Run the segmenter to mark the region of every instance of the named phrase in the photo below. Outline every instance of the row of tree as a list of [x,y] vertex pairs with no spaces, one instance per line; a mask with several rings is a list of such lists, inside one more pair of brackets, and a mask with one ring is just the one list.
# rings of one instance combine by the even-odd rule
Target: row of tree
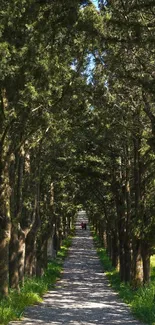
[[99,48],[94,52],[95,64],[92,81],[94,89],[93,101],[94,111],[94,141],[91,150],[91,164],[94,168],[93,154],[95,161],[95,172],[99,172],[98,176],[94,174],[94,179],[90,179],[91,194],[88,195],[88,209],[90,217],[112,260],[113,265],[119,269],[122,281],[131,282],[133,286],[150,281],[150,256],[154,253],[155,241],[155,152],[155,115],[154,111],[155,103],[155,77],[154,70],[155,58],[154,49],[155,5],[153,1],[133,1],[117,0],[115,1],[100,1],[100,14],[102,18],[103,29],[99,30]]
[[138,0],[99,1],[100,10],[96,10],[90,1],[63,1],[20,0],[2,1],[0,29],[0,53],[1,57],[0,76],[1,101],[0,106],[0,293],[7,296],[9,286],[19,290],[19,284],[24,282],[24,276],[41,275],[47,263],[47,244],[57,236],[57,246],[60,246],[62,237],[67,235],[77,211],[79,202],[85,208],[108,252],[114,266],[119,268],[122,281],[131,282],[135,286],[143,282],[149,282],[150,274],[150,257],[154,250],[155,207],[154,202],[154,126],[155,116],[153,112],[154,94],[154,6],[152,1]]
[[24,282],[24,277],[35,275],[40,276],[47,264],[47,245],[50,238],[56,249],[60,246],[62,237],[68,234],[77,211],[78,189],[76,185],[76,173],[71,172],[72,161],[75,161],[75,149],[78,135],[73,142],[74,134],[73,126],[76,119],[87,108],[87,99],[85,95],[89,87],[86,81],[85,71],[88,63],[87,57],[91,46],[91,34],[87,33],[88,25],[93,26],[93,21],[97,15],[94,7],[87,5],[87,1],[52,1],[30,0],[2,1],[1,7],[0,38],[1,36],[0,51],[1,60],[0,69],[0,92],[1,96],[0,109],[0,291],[1,295],[7,295],[9,286],[18,290]]

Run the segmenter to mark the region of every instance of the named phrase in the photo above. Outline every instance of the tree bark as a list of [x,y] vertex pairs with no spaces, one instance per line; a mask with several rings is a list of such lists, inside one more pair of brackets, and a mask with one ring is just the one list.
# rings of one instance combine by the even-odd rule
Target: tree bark
[[26,243],[25,254],[25,274],[29,277],[31,277],[36,274],[36,240],[37,232],[40,226],[41,221],[40,218],[39,209],[38,205],[39,205],[38,199],[38,195],[36,195],[34,206],[34,210],[32,219],[34,220],[34,221],[31,228],[30,228],[26,238],[25,245]]
[[26,239],[27,235],[30,230],[31,229],[27,229],[23,230],[20,228],[19,233],[19,241],[18,258],[18,266],[19,278],[19,282],[23,287],[24,283],[25,269],[25,257],[26,243]]
[[35,270],[35,265],[36,251],[35,253],[36,245],[36,235],[38,227],[34,228],[33,226],[32,228],[28,234],[26,240],[26,244],[25,261],[25,272],[26,276],[31,277],[35,274],[34,268]]
[[148,243],[143,241],[142,244],[142,253],[143,269],[143,283],[145,284],[149,284],[150,282],[150,248],[148,244]]
[[36,272],[36,276],[39,277],[43,276],[44,272],[47,267],[47,248],[48,238],[45,233],[44,236],[42,236],[39,247],[37,247],[37,263]]
[[106,230],[104,230],[103,235],[103,244],[105,249],[107,250],[107,234]]
[[36,169],[34,171],[35,178],[34,185],[35,183],[34,198],[34,207],[32,217],[32,225],[30,230],[26,238],[25,262],[25,274],[29,277],[31,277],[36,274],[36,239],[38,230],[41,224],[40,213],[40,184],[41,180],[40,169],[40,164],[41,146],[41,142],[38,149],[38,153],[36,158],[35,156],[35,165]]
[[[138,223],[141,219],[144,214],[142,203],[142,196],[141,192],[142,188],[141,181],[142,174],[141,165],[141,131],[139,118],[140,114],[140,110],[138,108],[134,115],[135,127],[136,132],[133,138],[134,160],[134,220],[133,220],[135,227],[138,227]],[[133,266],[131,281],[134,287],[137,287],[143,283],[143,275],[141,251],[141,240],[140,236],[135,237],[134,235],[133,238],[132,243],[133,255],[132,268]]]
[[11,225],[10,220],[10,218],[1,214],[0,217],[0,294],[3,296],[7,296],[8,294],[9,275],[9,250],[10,232]]
[[19,282],[18,265],[18,250],[19,246],[18,235],[18,224],[12,224],[11,231],[11,236],[9,250],[9,277],[10,287],[19,291]]
[[116,268],[118,268],[119,258],[119,253],[118,242],[118,238],[117,229],[114,233],[113,231],[112,240],[112,266]]
[[125,254],[124,258],[125,268],[125,275],[124,280],[127,284],[127,282],[130,282],[131,278],[131,252],[130,237],[128,236],[126,236],[125,243],[124,242]]
[[24,157],[24,148],[22,147],[19,153],[16,154],[16,161],[12,163],[10,173],[10,183],[12,184],[12,188],[14,188],[12,192],[11,199],[11,211],[12,227],[11,231],[10,250],[9,254],[10,258],[9,269],[9,273],[10,287],[18,290],[19,291],[19,259],[20,255],[19,248],[20,250],[19,241],[19,232],[21,219],[22,209],[22,187],[23,179]]
[[9,175],[9,168],[8,163],[4,164],[1,160],[0,163],[0,294],[6,296],[8,295],[9,275],[9,250],[10,232],[11,228],[10,213],[10,196]]
[[134,288],[138,288],[143,282],[143,271],[142,262],[141,251],[141,247],[140,240],[135,239],[133,245],[133,249],[132,264],[131,283],[133,287]]

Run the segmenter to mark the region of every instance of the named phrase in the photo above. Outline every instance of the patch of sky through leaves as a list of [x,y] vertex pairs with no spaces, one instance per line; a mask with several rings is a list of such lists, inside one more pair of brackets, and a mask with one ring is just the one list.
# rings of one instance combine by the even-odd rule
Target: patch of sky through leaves
[[[85,73],[86,73],[88,77],[87,78],[87,82],[90,83],[92,82],[92,72],[95,66],[95,64],[94,55],[92,54],[88,54],[87,61],[87,67],[85,71]],[[92,4],[93,3],[97,10],[99,10],[99,1],[97,0],[91,0]],[[76,71],[77,69],[77,64],[76,60],[72,62],[71,67],[72,69]]]

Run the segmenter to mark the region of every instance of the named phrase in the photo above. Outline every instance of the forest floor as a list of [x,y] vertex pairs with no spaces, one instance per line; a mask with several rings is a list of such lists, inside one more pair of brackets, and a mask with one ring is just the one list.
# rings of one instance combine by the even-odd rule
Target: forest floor
[[62,278],[57,283],[55,288],[44,296],[44,301],[40,304],[35,306],[31,306],[26,309],[24,317],[22,321],[9,322],[9,325],[39,325],[37,324],[46,325],[98,325],[107,324],[111,325],[115,324],[128,325],[140,325],[141,323],[133,318],[129,308],[126,304],[121,301],[117,294],[111,289],[96,252],[88,225],[86,230],[81,230],[80,225],[82,221],[87,221],[86,215],[82,212],[80,212],[76,224],[76,234],[73,240],[68,256],[65,261],[63,271]]

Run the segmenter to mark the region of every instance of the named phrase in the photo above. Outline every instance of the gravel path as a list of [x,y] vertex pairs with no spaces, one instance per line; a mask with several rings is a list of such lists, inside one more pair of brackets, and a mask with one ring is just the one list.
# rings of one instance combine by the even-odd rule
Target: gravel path
[[40,324],[45,325],[51,324],[56,325],[100,325],[104,324],[139,325],[141,324],[133,318],[127,306],[121,302],[116,293],[114,293],[108,285],[108,282],[102,268],[93,245],[93,241],[89,229],[81,231],[80,224],[83,220],[88,221],[84,213],[80,211],[76,226],[76,235],[73,241],[72,247],[70,248],[69,255],[64,264],[64,270],[62,279],[57,284],[55,289],[47,293],[45,296],[44,302],[36,306],[32,306],[27,309],[24,320],[21,322],[11,322],[10,325],[36,325]]

